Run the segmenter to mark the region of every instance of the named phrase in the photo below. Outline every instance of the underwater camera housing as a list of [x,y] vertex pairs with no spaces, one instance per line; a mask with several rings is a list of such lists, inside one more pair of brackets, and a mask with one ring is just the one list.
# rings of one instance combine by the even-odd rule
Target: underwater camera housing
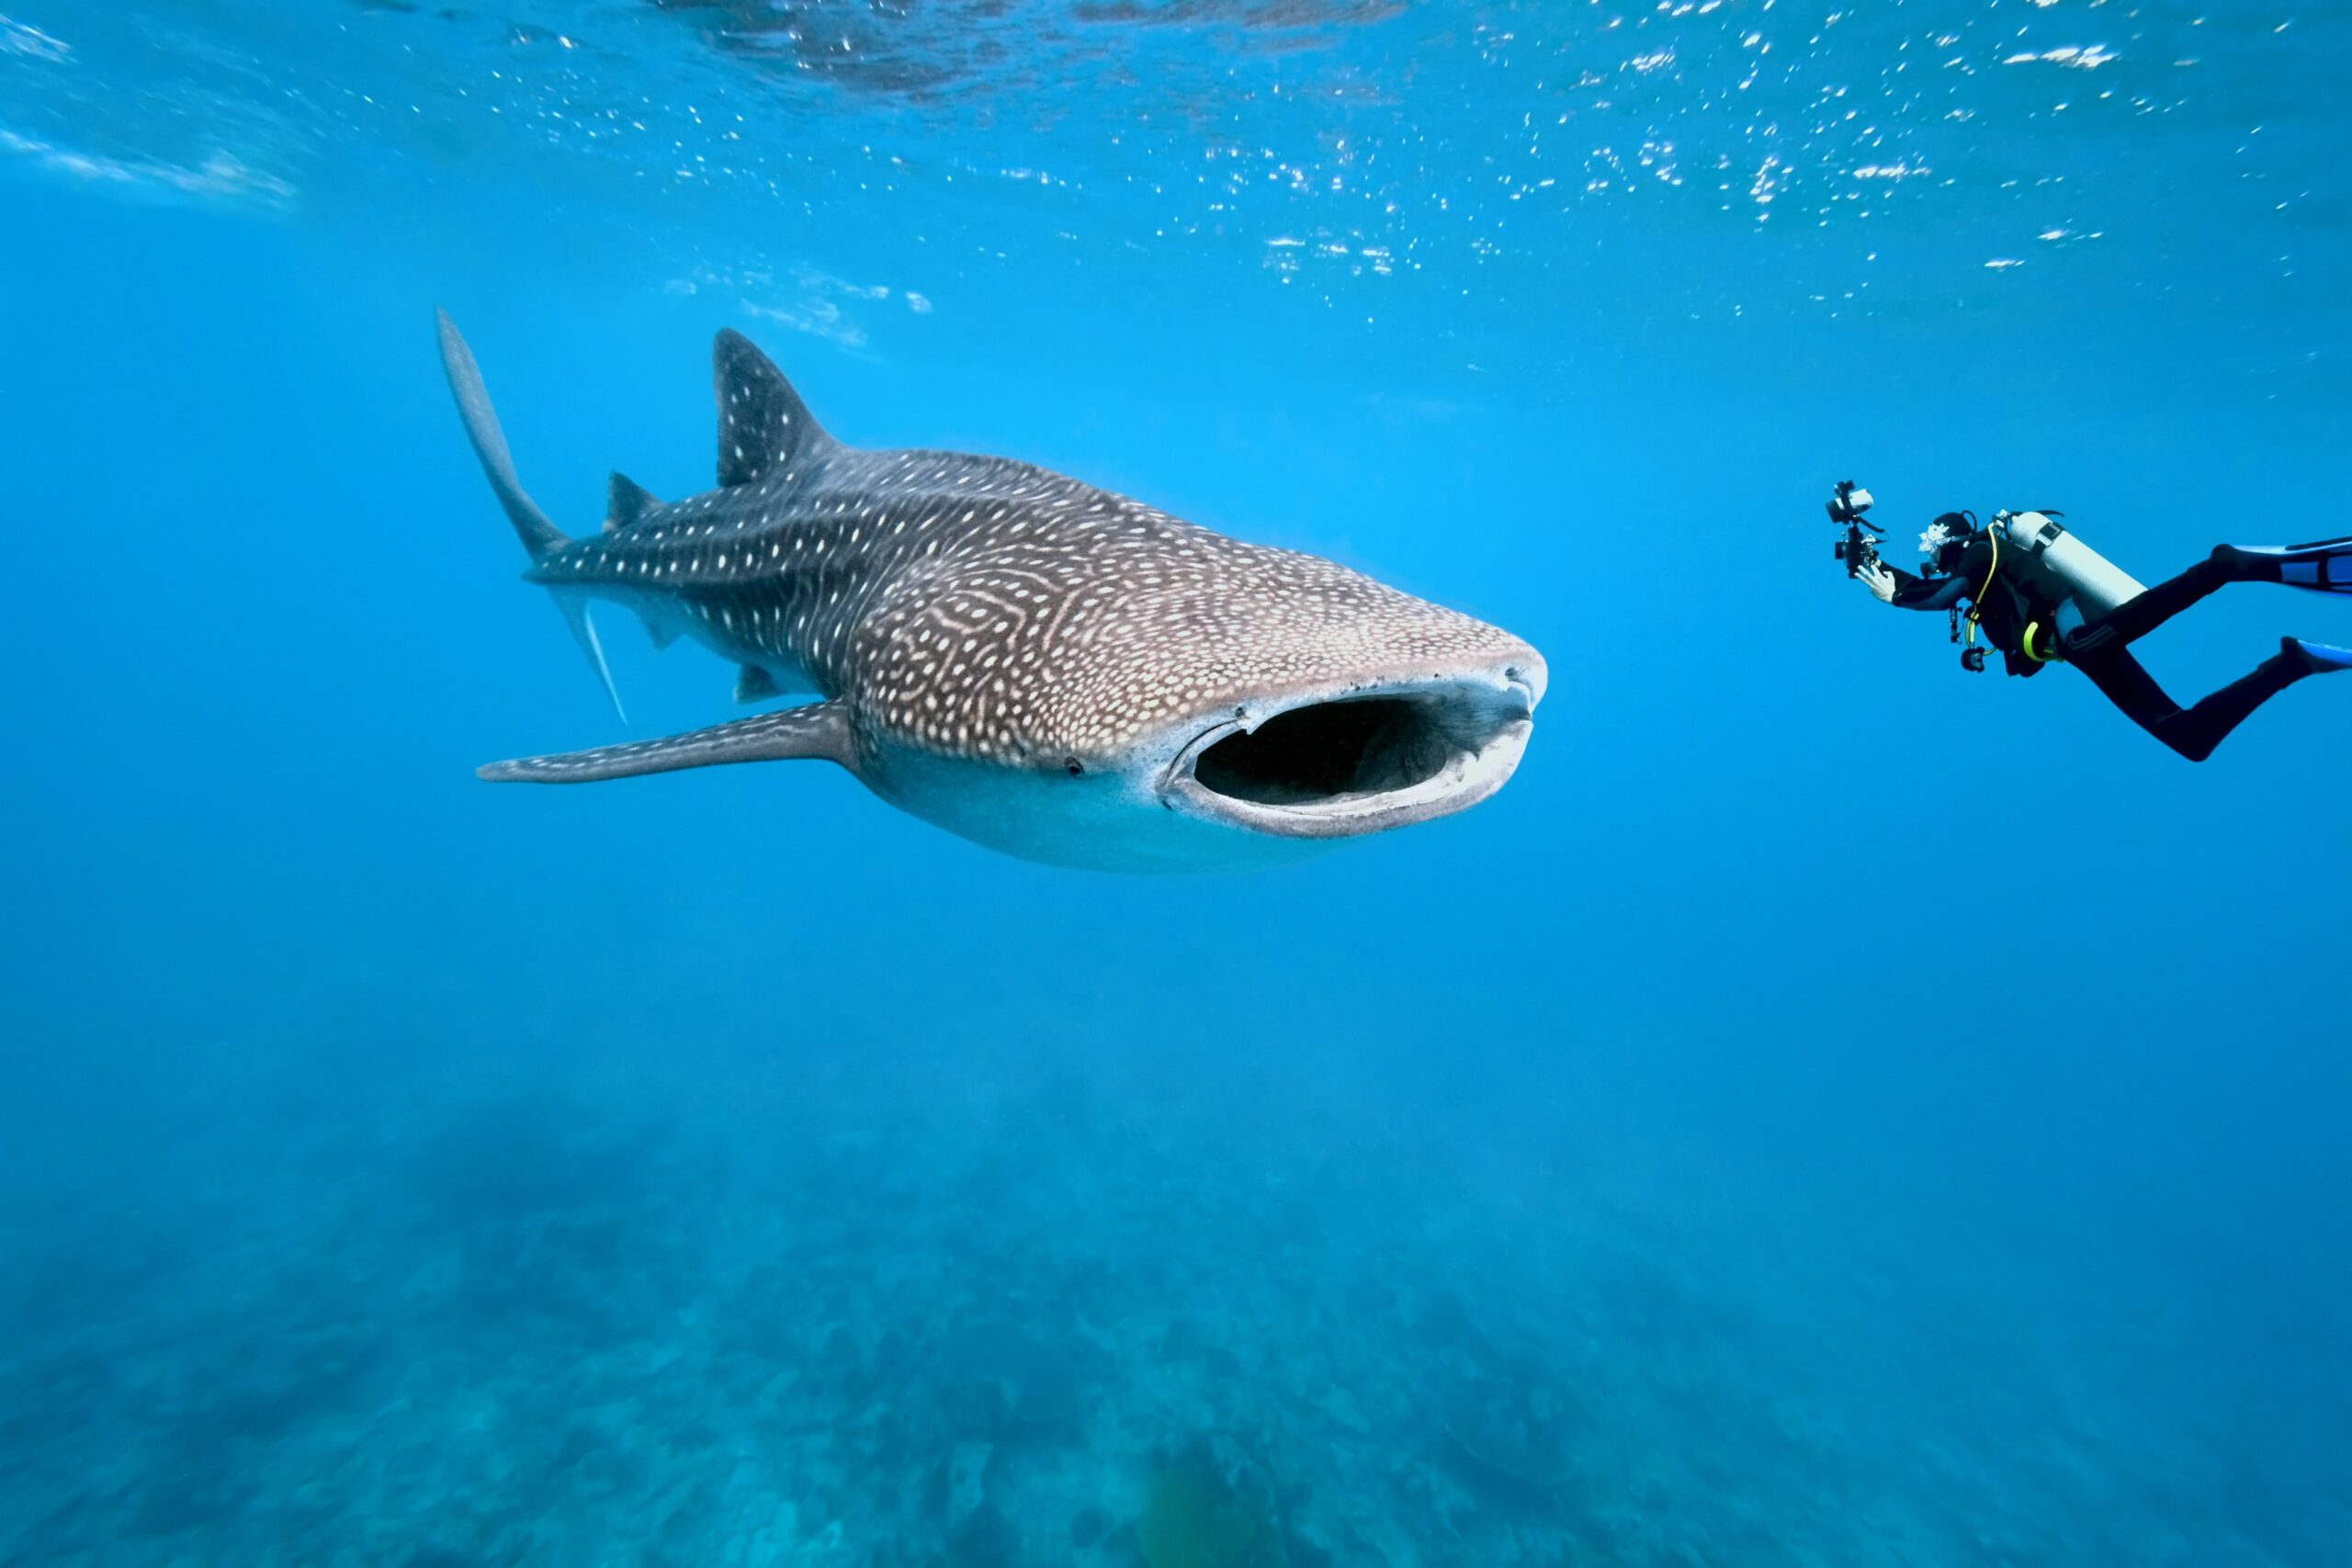
[[1872,495],[1849,479],[1836,483],[1832,499],[1826,504],[1830,522],[1844,527],[1845,535],[1836,547],[1835,557],[1845,565],[1847,577],[1852,578],[1878,565],[1877,545],[1884,531],[1867,522],[1864,515],[1874,502]]

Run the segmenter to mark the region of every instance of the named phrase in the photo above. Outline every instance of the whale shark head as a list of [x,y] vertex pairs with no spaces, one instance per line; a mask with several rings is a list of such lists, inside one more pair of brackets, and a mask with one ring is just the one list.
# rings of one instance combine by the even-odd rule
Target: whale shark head
[[[1041,639],[990,622],[1004,645],[941,662],[917,630],[905,658],[882,650],[879,664],[913,676],[902,688],[885,676],[872,683],[862,775],[901,807],[1006,852],[1054,863],[1163,870],[1217,869],[1295,857],[1342,840],[1430,821],[1484,801],[1513,774],[1548,679],[1544,658],[1521,639],[1470,616],[1408,595],[1325,559],[1245,544],[1178,524],[1147,568],[1113,559],[1069,590]],[[986,700],[941,700],[947,690]]]

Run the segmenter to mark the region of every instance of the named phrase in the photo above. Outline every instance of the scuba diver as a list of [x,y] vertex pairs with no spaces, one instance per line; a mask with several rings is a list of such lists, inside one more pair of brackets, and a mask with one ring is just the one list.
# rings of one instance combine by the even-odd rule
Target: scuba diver
[[2352,536],[2287,547],[2216,546],[2206,559],[2148,589],[2073,537],[2048,511],[1999,512],[1983,527],[1968,512],[1943,513],[1919,538],[1924,560],[1918,575],[1883,565],[1876,549],[1884,530],[1862,519],[1873,499],[1849,482],[1839,484],[1827,508],[1832,521],[1847,528],[1837,556],[1877,600],[1895,607],[1950,614],[1953,641],[1960,642],[1962,614],[1968,622],[1963,667],[1983,671],[1986,653],[1974,643],[1980,626],[2012,676],[2032,676],[2053,661],[2074,664],[2125,715],[2187,760],[2201,762],[2256,707],[2306,676],[2352,669],[2352,650],[2282,637],[2278,653],[2186,709],[2176,704],[2130,652],[2130,645],[2227,583],[2265,581],[2352,597]]

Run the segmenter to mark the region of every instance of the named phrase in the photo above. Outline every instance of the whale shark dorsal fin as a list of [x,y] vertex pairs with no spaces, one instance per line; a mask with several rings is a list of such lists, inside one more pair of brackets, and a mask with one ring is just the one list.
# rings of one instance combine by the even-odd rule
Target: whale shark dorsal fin
[[571,783],[599,781],[721,764],[788,760],[824,760],[854,768],[847,705],[837,699],[766,713],[663,739],[491,764],[478,770],[478,777],[493,782]]
[[662,505],[658,499],[621,473],[615,471],[610,475],[608,484],[608,510],[604,530],[608,533],[616,532],[637,522],[648,512]]
[[779,370],[753,344],[732,329],[721,329],[714,343],[714,386],[718,416],[718,484],[728,487],[755,482],[772,471],[814,457],[833,444]]

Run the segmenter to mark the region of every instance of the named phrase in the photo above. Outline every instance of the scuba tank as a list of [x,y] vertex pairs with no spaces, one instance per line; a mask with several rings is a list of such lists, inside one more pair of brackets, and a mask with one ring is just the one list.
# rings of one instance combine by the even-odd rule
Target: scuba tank
[[2022,587],[2029,596],[2053,609],[2071,599],[2086,619],[2101,618],[2144,591],[2142,584],[2067,532],[2052,515],[2039,511],[2003,512],[1995,516],[1990,526],[1999,532],[1999,570]]

